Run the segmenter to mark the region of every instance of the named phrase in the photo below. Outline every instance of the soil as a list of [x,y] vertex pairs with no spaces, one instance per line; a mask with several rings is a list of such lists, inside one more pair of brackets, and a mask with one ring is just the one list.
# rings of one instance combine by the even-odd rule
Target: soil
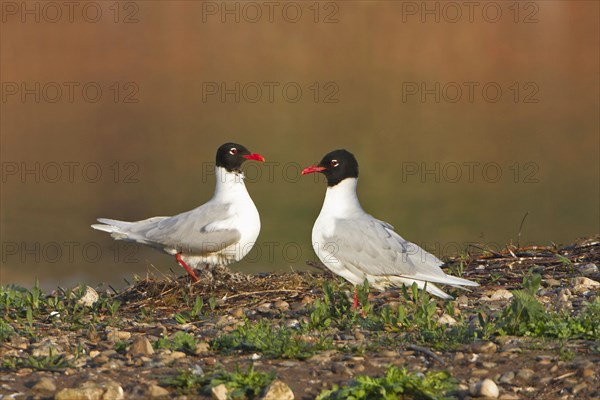
[[[211,397],[199,391],[187,393],[164,384],[164,378],[190,368],[208,371],[219,366],[228,371],[245,370],[251,363],[257,371],[274,371],[279,379],[289,386],[297,399],[314,399],[322,390],[335,384],[346,385],[357,375],[381,376],[390,364],[418,372],[447,371],[458,381],[457,398],[470,398],[476,394],[470,387],[486,378],[495,381],[502,399],[585,399],[600,398],[600,340],[550,339],[500,335],[438,350],[434,343],[409,343],[401,332],[387,332],[387,341],[372,340],[377,334],[359,324],[346,329],[329,331],[335,347],[303,359],[270,358],[252,350],[216,350],[209,346],[214,338],[234,330],[246,321],[266,320],[277,325],[294,326],[308,318],[316,300],[323,298],[322,282],[334,282],[341,295],[352,296],[352,288],[317,265],[311,272],[262,274],[253,276],[217,270],[211,278],[192,284],[187,277],[148,277],[118,293],[111,290],[100,292],[100,297],[122,302],[115,318],[106,311],[87,324],[74,330],[51,315],[35,318],[33,335],[23,334],[23,321],[7,321],[20,333],[0,344],[1,360],[26,358],[50,348],[63,355],[68,364],[56,368],[12,367],[5,362],[0,363],[0,398],[33,399],[55,398],[62,389],[90,386],[95,382],[111,382],[123,390],[113,398],[137,399],[155,397],[190,399]],[[521,289],[524,277],[536,272],[542,275],[541,287],[536,296],[548,312],[561,311],[577,314],[584,305],[594,301],[600,292],[598,267],[600,263],[600,236],[579,240],[567,246],[508,247],[500,252],[483,251],[462,259],[463,277],[479,282],[481,286],[471,291],[454,291],[458,296],[452,303],[465,320],[475,320],[480,313],[492,313],[510,304],[505,292]],[[187,353],[163,349],[133,351],[134,344],[144,337],[152,344],[179,331],[189,332],[203,347]],[[370,291],[369,303],[377,314],[385,304],[403,301],[400,290]],[[187,322],[176,319],[177,314],[190,313],[195,297],[203,298],[203,314]],[[462,260],[450,259],[446,264],[454,272]],[[436,318],[444,313],[444,302],[439,299]],[[108,390],[103,398],[111,398]]]

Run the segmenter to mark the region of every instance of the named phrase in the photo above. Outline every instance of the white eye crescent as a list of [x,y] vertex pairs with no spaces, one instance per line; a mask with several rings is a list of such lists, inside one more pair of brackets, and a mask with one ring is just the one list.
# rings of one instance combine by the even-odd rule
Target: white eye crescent
[[229,152],[232,155],[234,155],[238,153],[238,150],[234,147],[230,149]]
[[336,160],[331,160],[330,165],[334,167],[337,167],[339,164],[340,163]]

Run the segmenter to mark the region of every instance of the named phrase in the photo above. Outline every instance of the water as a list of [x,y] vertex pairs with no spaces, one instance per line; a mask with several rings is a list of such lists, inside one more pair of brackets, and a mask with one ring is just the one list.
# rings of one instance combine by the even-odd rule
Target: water
[[[247,272],[300,270],[315,257],[310,242],[311,227],[320,209],[325,189],[324,180],[298,176],[299,169],[315,162],[332,149],[344,147],[356,154],[360,164],[359,196],[366,211],[393,224],[402,236],[426,247],[439,256],[453,255],[474,241],[497,248],[516,240],[522,218],[527,212],[520,243],[564,243],[599,232],[598,4],[594,2],[537,2],[533,8],[509,9],[513,2],[495,2],[503,11],[497,22],[489,22],[477,11],[469,23],[467,9],[455,23],[450,9],[438,2],[440,22],[421,15],[420,2],[375,2],[318,3],[292,3],[303,10],[299,22],[290,22],[293,15],[274,14],[271,24],[265,7],[258,22],[250,22],[252,10],[239,3],[239,23],[219,9],[221,3],[165,2],[134,2],[137,8],[112,10],[102,2],[102,18],[95,24],[75,15],[72,23],[64,16],[54,24],[40,8],[40,22],[8,14],[2,26],[1,59],[3,94],[0,126],[2,137],[1,251],[0,284],[32,285],[37,277],[44,288],[104,282],[120,287],[135,274],[185,273],[172,258],[153,250],[122,244],[89,227],[99,216],[133,221],[157,215],[170,215],[193,208],[211,197],[214,183],[211,167],[217,146],[235,140],[264,155],[270,164],[247,163],[248,188],[261,214],[263,228],[255,250],[234,268]],[[139,22],[122,23],[127,15]],[[538,21],[523,23],[527,15]]]

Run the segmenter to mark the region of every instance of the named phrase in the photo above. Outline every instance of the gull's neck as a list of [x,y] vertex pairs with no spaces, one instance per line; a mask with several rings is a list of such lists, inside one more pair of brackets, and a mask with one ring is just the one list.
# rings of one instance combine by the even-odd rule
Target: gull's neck
[[213,200],[220,200],[228,202],[239,196],[249,196],[244,183],[244,174],[241,172],[233,172],[227,171],[227,169],[223,167],[217,166],[215,171],[216,181],[216,185]]
[[321,213],[332,217],[345,218],[357,214],[362,214],[364,212],[359,202],[356,191],[357,183],[357,178],[347,178],[333,186],[328,186]]

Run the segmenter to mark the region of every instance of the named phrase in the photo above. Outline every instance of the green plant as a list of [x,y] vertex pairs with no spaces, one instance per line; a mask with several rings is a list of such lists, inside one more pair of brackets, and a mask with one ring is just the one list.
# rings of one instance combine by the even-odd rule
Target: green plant
[[182,393],[203,393],[210,396],[210,390],[214,387],[224,383],[228,390],[228,398],[233,399],[252,399],[258,397],[263,391],[275,378],[275,372],[265,373],[254,370],[254,365],[250,365],[245,372],[239,370],[237,365],[234,372],[229,372],[219,369],[209,374],[198,374],[194,371],[190,370],[180,370],[176,376],[164,378],[161,382],[162,385],[174,387],[178,388]]
[[316,352],[322,350],[332,347],[331,339],[323,335],[317,336],[314,341],[307,341],[296,331],[290,328],[283,326],[272,326],[268,321],[262,320],[255,323],[247,322],[242,326],[240,326],[230,333],[222,335],[213,340],[211,347],[220,350],[231,350],[258,351],[269,357],[278,358],[283,358],[304,359],[311,356]]
[[334,385],[332,389],[322,391],[316,400],[342,400],[351,399],[355,400],[382,399],[386,400],[407,399],[446,399],[450,392],[455,390],[456,383],[447,372],[428,373],[424,375],[420,373],[411,373],[406,370],[391,366],[387,370],[384,376],[379,378],[374,378],[364,375],[357,376],[348,386],[342,387]]
[[2,365],[5,368],[13,370],[17,370],[23,368],[29,368],[42,371],[57,371],[70,366],[62,354],[53,355],[51,350],[47,356],[34,356],[30,355],[24,358],[16,357],[7,357],[3,360]]
[[168,338],[159,338],[155,343],[154,341],[153,347],[157,349],[169,349],[173,350],[182,351],[190,354],[194,352],[196,347],[197,343],[193,335],[182,331],[178,331],[172,335]]

